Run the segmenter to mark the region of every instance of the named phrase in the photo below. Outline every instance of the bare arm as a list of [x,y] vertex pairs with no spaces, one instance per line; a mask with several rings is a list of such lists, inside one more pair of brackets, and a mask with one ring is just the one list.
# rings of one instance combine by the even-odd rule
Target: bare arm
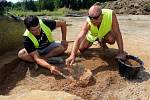
[[46,60],[39,56],[38,52],[36,51],[32,52],[31,51],[30,55],[38,65],[39,65],[50,70],[52,73],[57,74],[58,71],[55,69],[55,66],[49,64],[49,62],[48,64]]
[[120,54],[124,52],[123,46],[123,42],[122,37],[119,26],[117,18],[115,13],[113,11],[112,24],[112,28],[115,35],[115,36],[117,43],[119,51],[118,53]]
[[73,49],[71,53],[71,56],[75,56],[80,46],[81,42],[85,37],[88,31],[88,23],[86,21],[83,25],[83,27],[82,27],[80,32],[77,37],[73,46]]
[[61,27],[62,36],[62,40],[65,41],[66,41],[66,31],[67,33],[66,22],[64,21],[56,21],[56,27]]
[[56,21],[56,27],[61,27],[62,37],[61,43],[63,46],[66,51],[68,47],[68,44],[66,40],[66,31],[67,33],[66,22],[64,21]]
[[73,47],[70,57],[66,59],[66,64],[68,65],[72,65],[75,59],[75,57],[80,46],[81,42],[85,37],[89,29],[88,23],[86,22],[85,22],[82,27],[80,32],[77,37],[73,46]]

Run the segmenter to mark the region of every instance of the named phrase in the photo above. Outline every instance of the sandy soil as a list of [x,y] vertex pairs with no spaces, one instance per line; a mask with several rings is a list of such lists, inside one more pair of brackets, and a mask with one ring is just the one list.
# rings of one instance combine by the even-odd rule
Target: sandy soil
[[106,3],[108,4],[103,3],[105,4],[101,6],[104,6],[104,8],[109,8],[115,10],[116,13],[119,14],[125,14],[140,15],[149,15],[150,13],[150,1],[148,0],[117,0],[115,1],[111,1]]
[[[149,60],[150,56],[149,49],[150,51],[150,21],[149,16],[140,15],[136,16],[129,15],[127,16],[118,16],[121,31],[123,35],[125,52],[126,50],[130,54],[140,57],[144,62],[144,66],[145,70],[141,70],[141,71],[138,75],[138,79],[130,80],[120,76],[118,69],[118,66],[114,58],[117,52],[117,46],[116,44],[112,46],[108,45],[110,48],[105,51],[101,49],[97,43],[96,43],[88,50],[83,54],[77,55],[82,58],[78,63],[82,63],[93,72],[93,76],[87,85],[79,85],[71,81],[60,76],[55,76],[50,74],[50,72],[46,69],[40,68],[37,70],[34,69],[35,64],[19,61],[15,66],[17,66],[0,86],[0,94],[7,95],[19,93],[23,93],[27,91],[34,90],[46,90],[55,91],[53,90],[61,91],[65,91],[71,94],[74,94],[81,97],[86,100],[150,100],[150,85],[149,87],[150,82],[149,77],[150,79],[150,64]],[[85,17],[79,18],[75,18],[67,17],[69,18],[62,18],[67,21],[67,23],[73,25],[68,27],[68,40],[71,41],[75,39],[80,30],[82,23],[85,19]],[[59,30],[54,31],[56,37],[59,41],[60,35]],[[71,50],[73,43],[69,43],[69,48],[67,52]]]

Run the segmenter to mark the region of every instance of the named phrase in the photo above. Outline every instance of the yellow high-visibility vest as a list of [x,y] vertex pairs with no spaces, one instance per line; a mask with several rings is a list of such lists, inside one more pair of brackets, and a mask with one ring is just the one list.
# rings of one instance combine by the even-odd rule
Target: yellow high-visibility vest
[[102,16],[103,16],[101,24],[99,28],[91,22],[90,18],[87,18],[87,21],[90,26],[90,29],[87,35],[87,40],[91,41],[89,42],[94,42],[97,38],[102,39],[110,30],[111,32],[112,26],[112,10],[108,9],[102,9]]
[[[46,37],[47,37],[49,42],[53,42],[54,40],[52,37],[52,32],[50,28],[43,23],[41,19],[39,19],[40,26],[46,35]],[[24,32],[23,36],[26,36],[30,38],[30,39],[33,43],[36,49],[37,48],[39,47],[39,45],[38,41],[33,34],[27,29],[26,28],[25,34]]]

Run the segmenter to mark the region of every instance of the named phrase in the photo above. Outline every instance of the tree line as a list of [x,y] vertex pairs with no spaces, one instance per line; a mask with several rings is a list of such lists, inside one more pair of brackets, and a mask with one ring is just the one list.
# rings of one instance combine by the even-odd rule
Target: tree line
[[37,11],[46,10],[53,11],[55,9],[61,8],[63,7],[68,8],[74,10],[86,9],[88,8],[96,2],[100,2],[113,1],[111,0],[36,0],[38,1],[30,0],[20,0],[22,1],[15,3],[5,1],[7,0],[3,0],[1,1],[0,2],[0,14],[2,14],[6,11],[10,10],[11,9],[19,10],[28,11],[28,10],[33,11]]

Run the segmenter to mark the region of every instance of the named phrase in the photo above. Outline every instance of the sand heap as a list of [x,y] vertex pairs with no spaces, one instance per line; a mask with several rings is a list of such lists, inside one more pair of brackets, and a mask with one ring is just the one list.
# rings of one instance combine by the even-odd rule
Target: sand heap
[[115,1],[111,2],[113,1],[106,3],[104,3],[103,7],[105,8],[109,8],[115,10],[116,13],[119,14],[126,14],[141,15],[150,15],[150,0],[118,0],[116,1]]

